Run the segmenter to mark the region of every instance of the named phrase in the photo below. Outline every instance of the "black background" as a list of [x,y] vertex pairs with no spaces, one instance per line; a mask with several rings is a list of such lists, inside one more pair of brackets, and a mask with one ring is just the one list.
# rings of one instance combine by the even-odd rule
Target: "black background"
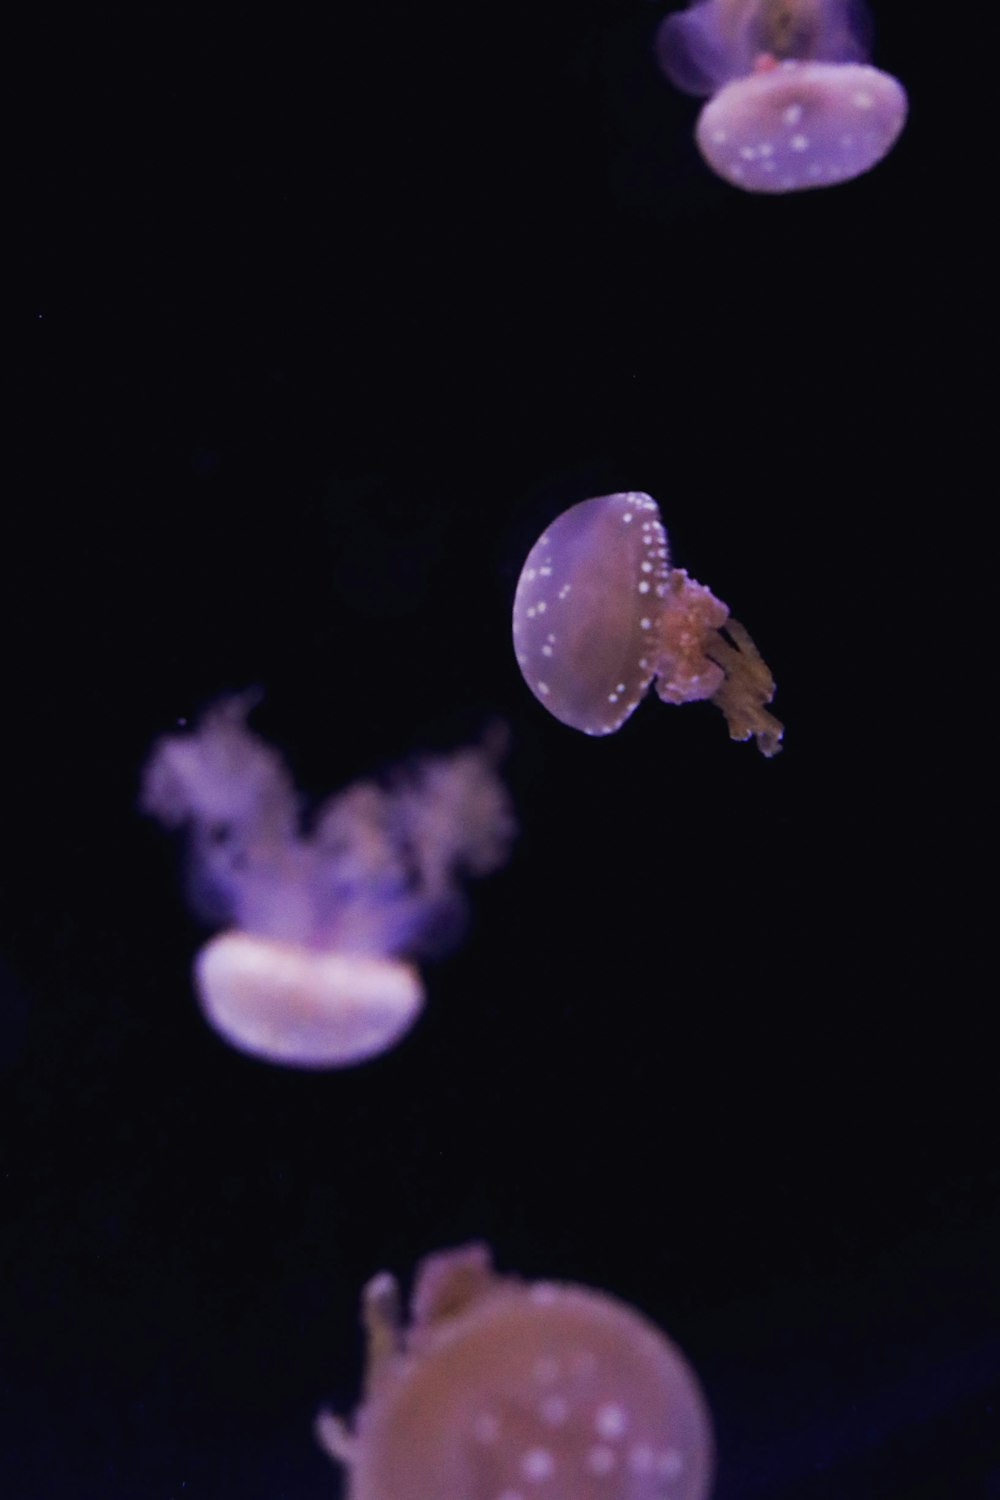
[[[353,9],[137,5],[42,11],[8,54],[18,126],[8,141],[17,317],[3,546],[4,738],[0,1183],[0,1490],[12,1500],[321,1500],[340,1482],[309,1435],[320,1402],[350,1409],[360,1378],[357,1291],[381,1267],[405,1273],[429,1250],[483,1236],[505,1270],[593,1283],[637,1304],[679,1340],[702,1375],[718,1426],[718,1500],[998,1497],[997,1191],[992,697],[995,693],[989,301],[996,256],[984,231],[973,95],[927,12],[881,4],[876,58],[911,90],[912,121],[893,156],[854,185],[766,202],[736,193],[706,172],[690,140],[696,109],[658,75],[650,48],[660,10],[639,0],[383,3]],[[307,1077],[227,1051],[198,1017],[188,967],[204,932],[185,910],[176,847],[134,810],[148,744],[221,693],[251,683],[266,692],[256,719],[315,797],[412,751],[463,743],[496,715],[512,726],[507,771],[522,831],[508,869],[477,887],[466,944],[429,970],[426,1018],[393,1054],[356,1071]],[[787,748],[774,762],[730,741],[714,708],[644,705],[618,735],[594,742],[551,721],[524,688],[509,646],[509,609],[523,556],[549,519],[575,500],[628,487],[657,496],[677,562],[713,588],[751,629],[776,674]]]

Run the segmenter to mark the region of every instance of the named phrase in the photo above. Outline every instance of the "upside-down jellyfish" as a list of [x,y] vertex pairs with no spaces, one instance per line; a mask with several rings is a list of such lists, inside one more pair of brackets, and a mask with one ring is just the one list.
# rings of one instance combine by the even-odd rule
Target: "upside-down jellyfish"
[[193,733],[167,736],[155,746],[144,775],[142,807],[169,826],[184,826],[191,842],[193,900],[203,916],[230,924],[199,953],[194,978],[202,1009],[214,1028],[236,1047],[274,1062],[310,1069],[354,1064],[387,1050],[412,1026],[425,999],[419,972],[409,959],[454,940],[464,911],[463,881],[498,868],[506,858],[514,828],[508,797],[496,771],[497,741],[419,760],[384,782],[359,783],[332,797],[304,825],[298,795],[281,756],[246,727],[253,694],[225,699],[208,710]]
[[657,50],[662,68],[674,84],[688,93],[711,96],[701,113],[696,130],[698,147],[713,170],[733,185],[754,192],[779,193],[832,185],[864,174],[888,154],[902,130],[907,114],[906,91],[894,77],[868,65],[870,26],[860,0],[697,0],[686,10],[669,16],[658,30]]

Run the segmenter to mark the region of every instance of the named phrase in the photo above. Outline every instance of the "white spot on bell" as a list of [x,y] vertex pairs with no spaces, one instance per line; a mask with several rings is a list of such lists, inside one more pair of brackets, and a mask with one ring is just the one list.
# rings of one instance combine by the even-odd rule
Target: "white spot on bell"
[[627,1427],[627,1417],[624,1408],[616,1403],[608,1403],[598,1409],[595,1416],[595,1429],[600,1436],[606,1439],[617,1439],[624,1435]]
[[524,1477],[534,1482],[539,1482],[548,1478],[555,1472],[555,1461],[551,1453],[545,1448],[534,1448],[527,1451],[523,1458],[521,1467]]

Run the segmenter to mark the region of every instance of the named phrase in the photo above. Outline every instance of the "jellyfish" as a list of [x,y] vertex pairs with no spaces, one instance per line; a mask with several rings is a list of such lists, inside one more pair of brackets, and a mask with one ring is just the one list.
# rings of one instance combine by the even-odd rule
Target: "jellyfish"
[[369,1283],[362,1300],[368,1355],[362,1406],[350,1426],[326,1411],[317,1418],[316,1435],[322,1447],[348,1471],[348,1500],[706,1500],[714,1469],[711,1421],[697,1378],[679,1349],[645,1317],[613,1296],[582,1286],[555,1282],[530,1283],[494,1272],[487,1247],[475,1244],[427,1257],[418,1271],[408,1327],[402,1327],[398,1286],[386,1272]]
[[357,1064],[389,1049],[411,1028],[423,1007],[425,990],[413,959],[455,942],[464,914],[463,882],[503,865],[515,828],[509,801],[496,769],[504,736],[497,730],[480,745],[417,761],[381,782],[360,782],[332,797],[307,819],[281,755],[249,729],[246,721],[257,695],[249,693],[226,698],[210,707],[193,732],[164,737],[153,749],[143,779],[141,807],[169,827],[183,827],[189,835],[191,896],[198,913],[225,928],[200,951],[194,965],[195,990],[206,1019],[232,1046],[275,1063],[315,1069]]
[[697,0],[685,11],[669,16],[660,27],[656,43],[660,64],[670,80],[685,92],[710,97],[699,117],[695,137],[701,153],[713,170],[731,184],[751,192],[780,193],[832,185],[863,175],[886,156],[901,133],[907,114],[907,95],[898,80],[868,64],[870,28],[861,0]]
[[623,492],[582,501],[560,515],[533,546],[522,569],[514,600],[513,635],[516,658],[531,692],[559,721],[593,736],[607,735],[621,727],[653,683],[660,700],[673,705],[709,699],[723,711],[733,740],[755,739],[762,753],[769,758],[780,751],[783,727],[766,709],[775,692],[774,680],[746,629],[729,615],[728,607],[681,569],[670,568],[667,536],[655,501],[645,493]]

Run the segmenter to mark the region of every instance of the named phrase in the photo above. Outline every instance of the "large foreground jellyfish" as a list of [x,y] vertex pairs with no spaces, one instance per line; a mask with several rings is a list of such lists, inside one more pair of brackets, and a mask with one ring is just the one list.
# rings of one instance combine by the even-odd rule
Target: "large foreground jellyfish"
[[868,65],[870,26],[861,0],[696,0],[687,10],[667,17],[657,35],[657,50],[661,66],[672,82],[688,93],[711,97],[699,116],[696,137],[700,151],[715,172],[733,185],[752,192],[779,193],[832,185],[865,174],[889,152],[904,126],[907,110],[906,92],[895,78]]
[[448,755],[424,758],[383,783],[357,783],[329,800],[304,825],[298,795],[281,756],[246,727],[254,694],[223,699],[206,713],[194,732],[162,738],[145,768],[142,807],[169,826],[186,826],[191,840],[193,899],[202,916],[231,925],[199,952],[194,969],[197,993],[206,1018],[232,1045],[273,1062],[311,1069],[354,1064],[389,1049],[410,1027],[423,1007],[423,989],[418,971],[408,960],[452,940],[462,921],[464,878],[496,870],[506,858],[513,832],[512,810],[496,771],[500,737]]
[[754,739],[768,758],[780,751],[783,727],[766,709],[775,692],[772,676],[744,627],[730,617],[727,606],[683,570],[670,568],[667,538],[656,504],[646,493],[625,492],[586,500],[568,509],[553,522],[531,550],[520,576],[512,614],[515,654],[527,684],[539,701],[560,721],[593,736],[612,733],[626,721],[653,682],[662,701],[677,704],[709,699],[723,711],[733,740]]
[[706,1500],[712,1480],[713,1450],[710,1417],[696,1377],[676,1346],[636,1311],[611,1296],[578,1285],[524,1282],[494,1273],[487,1248],[473,1245],[429,1257],[419,1269],[408,1328],[401,1327],[398,1290],[393,1277],[382,1273],[367,1286],[362,1307],[369,1337],[364,1401],[351,1428],[327,1412],[317,1419],[320,1444],[348,1470],[348,1500]]

